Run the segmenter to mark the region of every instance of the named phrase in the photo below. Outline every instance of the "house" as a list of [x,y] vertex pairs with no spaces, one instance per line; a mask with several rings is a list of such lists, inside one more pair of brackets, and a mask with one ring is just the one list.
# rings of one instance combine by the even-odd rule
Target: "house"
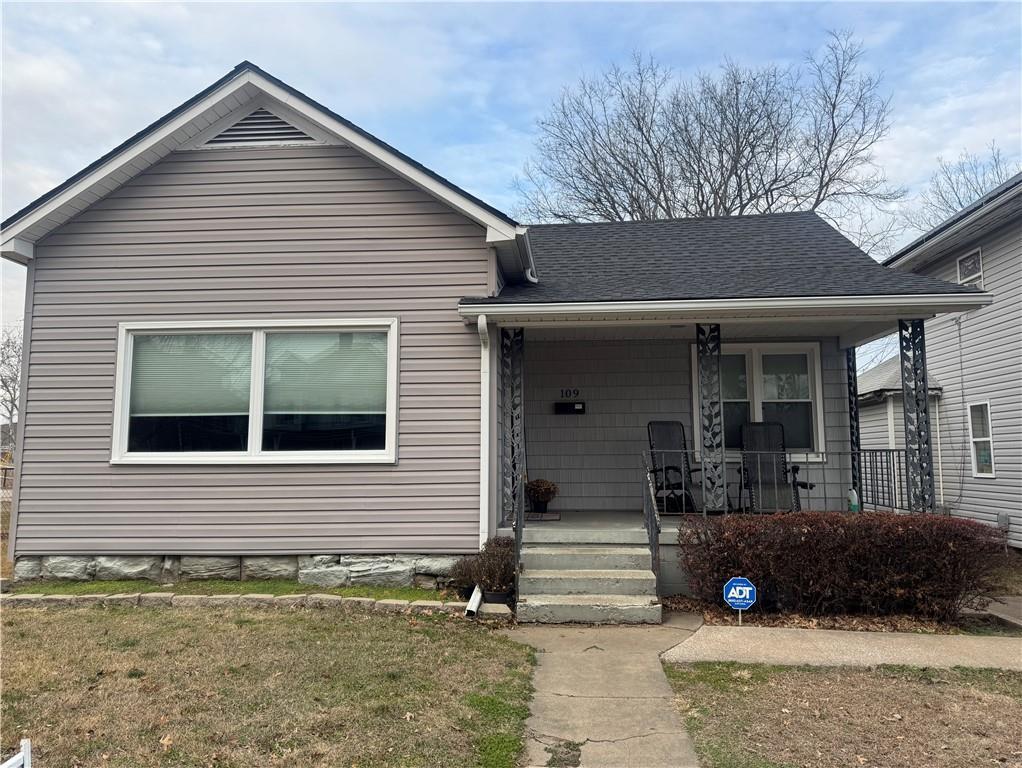
[[884,264],[897,271],[981,288],[995,300],[989,305],[953,315],[941,315],[925,320],[928,370],[940,383],[939,467],[945,506],[952,514],[1006,527],[1010,545],[1022,548],[1022,174],[1018,174],[891,256]]
[[[860,429],[860,446],[867,451],[868,460],[879,463],[886,471],[871,473],[877,483],[883,478],[890,480],[880,488],[871,489],[873,505],[880,509],[903,509],[907,506],[904,497],[906,490],[904,481],[900,483],[905,456],[904,401],[899,358],[895,357],[886,360],[859,374],[857,379]],[[938,510],[946,510],[943,477],[943,450],[941,422],[941,403],[942,387],[929,370],[927,380],[932,431],[932,446],[934,461],[935,505]]]
[[[397,584],[436,574],[498,532],[514,532],[521,564],[519,618],[527,620],[586,619],[657,621],[661,594],[681,578],[660,564],[660,512],[673,511],[649,455],[648,421],[681,422],[689,443],[666,457],[693,470],[680,478],[705,513],[781,504],[796,462],[805,488],[783,505],[844,510],[849,487],[866,488],[856,415],[854,347],[900,327],[906,390],[913,394],[906,453],[907,505],[924,511],[934,504],[923,330],[925,319],[986,306],[992,298],[977,287],[883,268],[813,213],[637,223],[524,226],[250,63],[245,63],[2,224],[3,255],[27,264],[25,372],[11,545],[18,577],[286,575],[319,585],[379,580]],[[526,476],[559,483],[561,521],[525,522],[523,492]],[[743,423],[782,422],[787,443],[741,452]]]

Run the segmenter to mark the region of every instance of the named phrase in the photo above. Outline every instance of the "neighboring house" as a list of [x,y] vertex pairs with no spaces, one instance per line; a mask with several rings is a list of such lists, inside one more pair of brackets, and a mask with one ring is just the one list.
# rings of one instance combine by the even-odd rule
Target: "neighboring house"
[[955,315],[943,315],[925,321],[928,369],[941,384],[940,435],[944,504],[953,514],[1009,527],[1009,543],[1022,548],[1022,174],[1017,175],[890,257],[884,264],[899,271],[979,287],[994,297],[991,305]]
[[[844,509],[852,485],[867,493],[863,455],[857,452],[854,347],[901,327],[905,359],[916,363],[905,385],[914,393],[925,376],[922,319],[985,306],[991,298],[977,288],[883,268],[813,213],[635,223],[523,226],[260,69],[248,62],[3,223],[3,255],[28,264],[23,397],[11,545],[18,576],[190,573],[291,573],[317,584],[378,579],[407,584],[414,574],[441,572],[445,556],[474,552],[488,536],[514,529],[524,570],[519,585],[520,619],[587,618],[596,604],[602,619],[658,620],[658,594],[676,588],[676,575],[657,569],[657,505],[668,506],[646,473],[647,422],[664,419],[685,425],[695,493],[701,511],[794,506],[786,463],[800,464],[803,508]],[[912,508],[934,508],[928,431],[912,428],[906,455]],[[522,485],[527,475],[560,484],[562,520],[525,524]],[[742,424],[764,420],[784,423],[786,446],[740,454]],[[913,406],[913,424],[927,420],[926,399]]]
[[[868,460],[878,463],[884,471],[870,474],[877,483],[882,477],[886,483],[874,490],[873,497],[880,508],[904,508],[906,487],[903,477],[905,456],[904,397],[901,378],[900,358],[895,357],[882,362],[858,375],[858,393],[861,448],[869,450]],[[928,375],[929,410],[933,433],[932,445],[935,475],[936,507],[941,510],[945,504],[942,468],[941,416],[940,403],[942,388],[933,375]]]

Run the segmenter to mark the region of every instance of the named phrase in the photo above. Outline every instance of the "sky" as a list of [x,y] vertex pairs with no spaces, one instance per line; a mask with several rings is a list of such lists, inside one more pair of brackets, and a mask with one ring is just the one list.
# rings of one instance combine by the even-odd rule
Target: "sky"
[[[726,56],[745,65],[800,63],[807,51],[820,48],[829,29],[850,29],[867,47],[862,67],[883,74],[883,87],[892,99],[893,128],[876,153],[892,181],[918,194],[931,174],[938,156],[955,157],[963,150],[981,151],[994,139],[1012,159],[1022,152],[1022,3],[730,3],[386,4],[214,3],[60,4],[3,2],[2,7],[2,212],[6,217],[222,76],[241,60],[250,60],[500,209],[515,211],[513,179],[529,156],[536,134],[536,123],[563,87],[629,59],[634,51],[651,54],[683,75],[714,70]],[[16,322],[22,313],[23,268],[5,261],[2,270],[2,322]]]

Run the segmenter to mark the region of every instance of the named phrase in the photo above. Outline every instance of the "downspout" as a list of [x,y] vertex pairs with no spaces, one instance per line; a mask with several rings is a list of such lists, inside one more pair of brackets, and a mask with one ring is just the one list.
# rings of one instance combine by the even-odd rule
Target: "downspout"
[[480,463],[479,490],[480,512],[479,543],[480,549],[489,537],[489,486],[490,464],[490,382],[491,377],[489,332],[486,315],[482,314],[477,317],[477,330],[480,342]]

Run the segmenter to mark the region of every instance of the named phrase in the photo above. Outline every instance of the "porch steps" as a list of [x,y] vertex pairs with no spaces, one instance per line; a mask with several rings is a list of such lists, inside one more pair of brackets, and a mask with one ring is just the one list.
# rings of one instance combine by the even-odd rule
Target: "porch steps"
[[521,560],[523,569],[518,581],[517,621],[528,623],[566,623],[570,622],[612,624],[661,623],[661,607],[656,591],[656,580],[652,571],[647,532],[640,526],[547,526],[536,524],[523,530]]
[[656,596],[656,580],[651,570],[584,570],[554,569],[552,570],[528,570],[523,572],[519,582],[519,588],[523,593],[536,594],[580,595],[643,595]]

